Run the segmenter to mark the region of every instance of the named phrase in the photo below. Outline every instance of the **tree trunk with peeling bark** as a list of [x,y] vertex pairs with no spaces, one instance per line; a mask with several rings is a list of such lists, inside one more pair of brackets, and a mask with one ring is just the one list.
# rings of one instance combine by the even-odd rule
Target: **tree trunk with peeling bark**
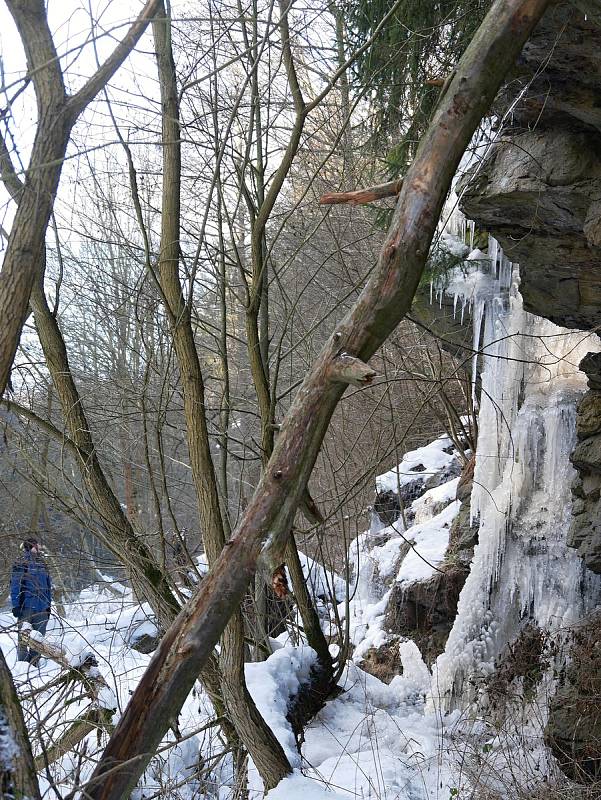
[[268,465],[229,546],[222,553],[197,593],[164,637],[120,721],[85,791],[91,800],[121,800],[128,797],[166,731],[172,711],[180,708],[193,684],[195,674],[216,642],[240,601],[254,573],[260,553],[266,547],[284,549],[291,522],[305,488],[333,412],[346,387],[340,380],[340,356],[344,354],[363,362],[370,358],[409,310],[420,279],[445,198],[463,152],[534,26],[548,7],[550,0],[496,0],[457,66],[404,181],[378,263],[356,303],[329,338],[304,381],[284,421]]

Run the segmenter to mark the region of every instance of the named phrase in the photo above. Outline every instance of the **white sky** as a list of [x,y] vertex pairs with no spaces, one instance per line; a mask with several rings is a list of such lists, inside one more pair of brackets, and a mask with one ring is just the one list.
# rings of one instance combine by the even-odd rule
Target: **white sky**
[[[91,37],[95,37],[98,56],[101,61],[107,57],[144,5],[143,0],[131,0],[127,3],[111,0],[50,0],[48,9],[50,25],[62,65],[68,92],[76,91],[95,71],[97,62]],[[157,97],[156,66],[153,58],[151,34],[147,31],[132,54],[110,82],[111,93],[117,93],[121,102],[136,97]],[[0,97],[0,107],[4,108],[19,87],[26,70],[25,57],[18,33],[6,4],[0,1],[0,56],[2,63],[5,90]],[[36,127],[36,108],[33,90],[30,86],[13,106],[9,128],[19,153],[13,153],[16,161],[26,166]],[[104,142],[115,140],[114,132],[108,133],[106,116],[102,110],[102,102],[90,106],[76,125],[68,154],[71,158],[87,148],[100,147]],[[0,195],[0,224],[9,231],[14,209],[3,191]],[[73,177],[74,162],[65,164],[60,194],[64,193],[69,177]],[[124,16],[124,8],[128,8],[128,14]],[[90,11],[90,5],[93,9],[93,19]]]

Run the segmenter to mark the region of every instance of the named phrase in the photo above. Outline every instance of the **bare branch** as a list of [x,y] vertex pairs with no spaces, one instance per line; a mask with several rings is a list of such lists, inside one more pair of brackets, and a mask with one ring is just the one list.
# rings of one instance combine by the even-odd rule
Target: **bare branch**
[[343,192],[329,192],[322,195],[319,200],[319,205],[349,204],[354,205],[366,204],[378,200],[397,196],[402,188],[403,182],[402,178],[393,181],[363,189]]
[[142,11],[113,52],[78,92],[70,97],[67,104],[68,109],[75,118],[111,79],[136,45],[159,8],[161,0],[148,0]]

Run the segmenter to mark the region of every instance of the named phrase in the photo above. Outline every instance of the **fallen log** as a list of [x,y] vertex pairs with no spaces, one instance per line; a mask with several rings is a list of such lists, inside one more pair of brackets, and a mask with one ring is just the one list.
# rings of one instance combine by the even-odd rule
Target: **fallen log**
[[34,631],[28,623],[24,623],[19,634],[25,643],[43,656],[60,665],[66,671],[60,678],[65,682],[77,680],[81,682],[92,702],[91,706],[79,717],[70,722],[60,739],[48,747],[43,747],[43,751],[34,758],[35,769],[40,770],[53,763],[75,747],[93,730],[101,729],[110,734],[112,730],[112,718],[117,706],[116,697],[99,670],[97,659],[92,651],[84,651],[75,657],[70,657],[65,650],[56,644],[50,642],[40,634]]
[[92,700],[104,708],[116,710],[117,706],[116,698],[98,668],[98,663],[93,651],[84,651],[75,657],[70,657],[64,649],[57,645],[50,642],[40,634],[34,631],[28,623],[23,623],[20,632],[21,637],[28,647],[35,650],[45,657],[57,663],[69,673],[64,677],[76,679],[82,682]]
[[81,716],[72,721],[60,739],[36,757],[34,762],[36,770],[41,770],[50,765],[72,750],[92,731],[101,729],[110,734],[112,727],[111,721],[113,712],[107,709],[96,707],[91,707]]

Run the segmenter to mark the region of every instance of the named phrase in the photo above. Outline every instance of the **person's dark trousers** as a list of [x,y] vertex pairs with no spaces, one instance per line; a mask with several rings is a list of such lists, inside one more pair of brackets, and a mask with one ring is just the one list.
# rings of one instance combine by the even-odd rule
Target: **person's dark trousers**
[[33,630],[45,635],[49,617],[48,612],[35,612],[30,609],[23,609],[19,617],[19,627],[17,657],[17,661],[24,661],[36,664],[40,658],[40,654],[33,649],[29,648],[23,639],[21,631],[22,624],[26,622],[30,624]]

